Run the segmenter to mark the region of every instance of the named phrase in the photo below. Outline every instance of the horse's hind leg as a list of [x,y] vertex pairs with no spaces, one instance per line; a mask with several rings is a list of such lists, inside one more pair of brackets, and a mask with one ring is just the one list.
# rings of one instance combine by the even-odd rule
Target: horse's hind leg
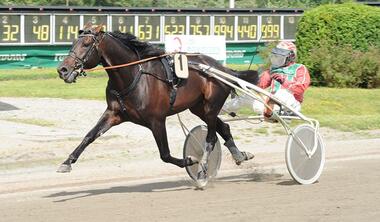
[[217,115],[219,111],[216,103],[207,102],[206,104],[200,103],[190,109],[190,111],[202,119],[207,125],[208,129],[206,139],[206,143],[204,149],[204,153],[200,162],[198,166],[197,181],[199,187],[204,187],[207,183],[208,177],[207,173],[208,167],[208,160],[217,140],[216,131],[216,125]]
[[76,162],[79,157],[86,147],[91,143],[97,138],[103,134],[109,129],[113,126],[118,124],[122,122],[121,118],[112,111],[107,109],[103,114],[96,124],[88,133],[77,148],[71,153],[66,161],[64,161],[58,169],[57,172],[63,173],[70,172],[71,170],[71,164]]
[[164,162],[173,164],[182,168],[186,166],[189,166],[194,164],[197,163],[195,159],[194,160],[190,157],[188,157],[184,159],[179,159],[171,156],[167,138],[167,133],[165,124],[165,120],[153,120],[150,127],[156,142],[159,149],[160,155],[161,158]]
[[248,152],[241,152],[237,147],[233,139],[232,134],[231,134],[229,125],[225,123],[219,118],[217,118],[217,131],[222,137],[225,141],[224,145],[228,148],[231,154],[235,160],[236,164],[239,165],[244,161],[254,158],[254,155]]
[[[243,162],[247,160],[251,159],[255,156],[254,155],[248,152],[241,152],[237,147],[233,139],[230,129],[229,125],[225,123],[218,117],[216,117],[216,130],[222,137],[225,141],[224,145],[228,148],[231,154],[235,160],[236,164],[239,165]],[[194,114],[201,118],[206,124],[208,120],[207,120],[205,111],[203,107],[199,104],[198,105],[191,108],[190,111]]]

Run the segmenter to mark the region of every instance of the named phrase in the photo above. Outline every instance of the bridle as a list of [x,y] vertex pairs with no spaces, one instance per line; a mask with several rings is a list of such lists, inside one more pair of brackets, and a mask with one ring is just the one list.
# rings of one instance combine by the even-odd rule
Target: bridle
[[85,63],[88,61],[90,55],[92,55],[92,54],[95,49],[100,57],[99,49],[98,51],[99,46],[103,39],[105,35],[104,33],[102,34],[100,39],[98,39],[99,35],[100,34],[95,34],[90,31],[85,31],[78,36],[78,40],[75,42],[78,43],[80,38],[88,37],[88,36],[92,38],[93,42],[92,44],[83,57],[81,58],[77,55],[73,49],[75,49],[76,44],[74,46],[69,52],[68,56],[74,59],[75,63],[74,68],[79,74],[80,76],[85,75],[84,68]]

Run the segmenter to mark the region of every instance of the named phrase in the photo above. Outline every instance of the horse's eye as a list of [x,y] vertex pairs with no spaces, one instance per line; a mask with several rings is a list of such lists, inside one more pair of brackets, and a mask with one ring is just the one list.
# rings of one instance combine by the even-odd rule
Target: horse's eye
[[79,35],[83,33],[85,31],[83,30],[79,30],[78,33]]

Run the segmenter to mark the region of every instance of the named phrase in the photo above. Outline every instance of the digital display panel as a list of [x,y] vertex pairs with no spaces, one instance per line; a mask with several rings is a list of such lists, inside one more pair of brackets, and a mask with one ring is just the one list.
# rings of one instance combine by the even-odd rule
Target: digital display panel
[[76,39],[78,38],[78,34],[80,29],[80,16],[78,15],[55,15],[55,42],[72,42]]
[[20,29],[21,31],[20,24],[20,15],[12,15],[0,14],[0,43],[16,43],[20,42]]
[[279,40],[281,36],[281,16],[262,16],[261,23],[261,39],[264,40]]
[[164,16],[164,34],[167,35],[185,35],[186,33],[186,16]]
[[135,16],[114,15],[112,15],[112,16],[112,31],[119,31],[123,33],[128,33],[126,32],[133,34],[135,33]]
[[298,22],[300,21],[301,17],[302,16],[284,16],[284,39],[295,39],[295,34],[296,34]]
[[102,31],[106,31],[108,30],[107,25],[107,15],[84,15],[83,17],[84,21],[83,24],[85,25],[91,22],[92,26],[97,26],[102,24],[103,26],[103,27]]
[[233,16],[215,16],[214,19],[214,35],[224,35],[226,38],[226,40],[234,40],[235,28],[235,17]]
[[74,11],[69,13],[26,12],[0,13],[0,45],[15,44],[25,45],[32,44],[69,44],[78,37],[78,32],[84,25],[91,23],[94,27],[103,23],[103,31],[119,31],[124,33],[128,32],[135,35],[142,41],[162,42],[164,35],[214,35],[225,36],[227,42],[261,42],[284,39],[289,40],[294,40],[297,29],[297,25],[302,17],[300,13],[275,14],[271,13],[266,14],[242,13],[223,13],[219,12],[215,15],[207,13],[173,13],[169,14],[161,13],[143,14],[119,13],[107,14],[104,10],[103,14],[88,14]]
[[190,35],[210,35],[211,28],[210,25],[211,21],[211,17],[209,16],[190,16]]
[[138,16],[138,18],[137,37],[141,40],[146,41],[160,41],[160,21],[161,17],[159,16]]
[[258,16],[238,16],[237,35],[237,39],[240,40],[258,40]]
[[50,15],[39,15],[35,14],[37,15],[25,15],[24,26],[25,38],[25,42],[28,43],[49,43],[51,39],[50,32],[51,23],[50,22]]

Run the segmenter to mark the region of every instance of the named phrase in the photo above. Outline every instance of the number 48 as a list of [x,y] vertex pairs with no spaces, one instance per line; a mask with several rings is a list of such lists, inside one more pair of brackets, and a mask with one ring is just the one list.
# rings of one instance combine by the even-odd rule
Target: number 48
[[47,25],[42,25],[40,26],[33,26],[33,35],[34,33],[37,37],[37,40],[44,41],[50,40],[49,39],[49,26]]

